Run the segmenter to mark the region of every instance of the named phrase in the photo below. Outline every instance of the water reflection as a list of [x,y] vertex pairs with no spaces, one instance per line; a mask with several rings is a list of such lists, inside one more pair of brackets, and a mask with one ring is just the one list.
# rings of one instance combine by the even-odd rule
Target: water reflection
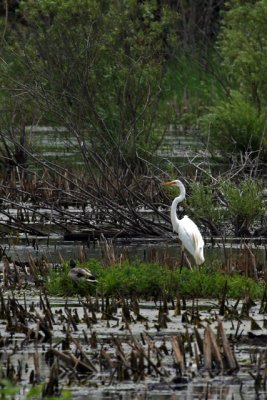
[[[122,384],[118,385],[118,388],[111,388],[104,390],[92,390],[89,392],[85,389],[77,388],[77,392],[73,391],[73,400],[87,400],[89,394],[91,400],[166,400],[234,400],[250,400],[255,398],[254,380],[245,381],[241,386],[241,380],[237,378],[236,379],[224,377],[219,380],[217,379],[213,380],[208,378],[205,383],[196,381],[188,383],[187,387],[181,386],[181,388],[157,391],[149,389],[149,385],[145,390],[144,385]],[[260,393],[258,397],[260,399],[264,399],[264,393]]]
[[[93,258],[100,259],[103,257],[104,249],[100,241],[91,242],[91,243],[63,241],[56,238],[49,239],[49,243],[46,239],[34,239],[26,244],[12,244],[2,241],[1,246],[7,255],[15,260],[28,261],[30,255],[36,258],[40,258],[44,257],[48,262],[55,263],[72,258],[79,259],[82,253],[85,259]],[[169,239],[165,240],[160,239],[146,240],[142,240],[133,238],[125,240],[113,240],[112,245],[116,258],[127,258],[133,261],[137,259],[142,261],[153,262],[166,262],[170,265],[177,265],[181,257],[181,246],[178,240]],[[214,246],[206,242],[205,251],[206,264],[218,266],[226,265],[227,261],[232,258],[238,258],[244,249],[241,243],[223,243],[218,242]],[[256,245],[252,243],[248,245],[255,257],[256,264],[263,266],[266,264],[267,244]]]

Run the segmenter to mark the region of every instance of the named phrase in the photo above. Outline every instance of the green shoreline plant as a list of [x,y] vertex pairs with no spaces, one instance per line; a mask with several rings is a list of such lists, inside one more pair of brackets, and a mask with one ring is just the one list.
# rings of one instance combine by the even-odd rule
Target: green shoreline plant
[[120,264],[114,264],[110,266],[105,266],[96,260],[92,259],[87,262],[80,265],[84,268],[89,268],[96,277],[98,281],[97,285],[83,282],[77,284],[72,282],[67,275],[69,268],[67,262],[59,274],[52,271],[46,287],[50,295],[69,296],[73,296],[77,295],[84,296],[96,295],[129,297],[135,295],[140,298],[149,299],[156,299],[179,295],[190,299],[195,297],[208,298],[220,298],[223,293],[226,280],[227,282],[227,295],[231,298],[240,298],[247,295],[253,298],[258,298],[262,297],[264,289],[264,284],[255,282],[254,280],[236,273],[229,275],[220,270],[216,270],[205,266],[200,269],[193,269],[192,271],[186,268],[181,268],[172,269],[167,266],[156,263],[146,263],[137,261],[133,262],[126,261]]
[[[31,387],[24,396],[20,395],[20,399],[28,400],[35,399],[41,399],[46,400],[44,399],[55,400],[71,400],[72,396],[70,390],[63,390],[59,396],[43,396],[42,391],[43,393],[43,385],[42,384]],[[0,379],[0,396],[1,400],[12,400],[18,396],[23,385],[21,385],[16,382],[15,384],[11,380],[5,379]]]

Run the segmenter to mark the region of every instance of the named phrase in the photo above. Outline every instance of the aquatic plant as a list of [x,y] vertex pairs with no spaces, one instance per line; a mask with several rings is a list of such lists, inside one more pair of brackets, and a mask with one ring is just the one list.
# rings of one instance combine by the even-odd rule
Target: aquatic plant
[[[42,394],[43,389],[43,385],[37,385],[32,387],[31,387],[23,397],[20,397],[20,399],[29,400],[34,398],[35,399],[40,399],[42,398],[44,400],[49,398],[51,400],[70,400],[72,396],[69,390],[63,390],[60,396],[52,396],[47,397],[47,396],[43,397]],[[7,379],[2,379],[0,382],[0,394],[1,400],[11,400],[15,398],[15,397],[19,395],[21,389],[19,385],[14,385],[14,383]]]
[[106,296],[116,296],[124,298],[130,297],[133,295],[147,299],[149,298],[158,299],[168,296],[175,296],[179,291],[179,295],[188,298],[204,297],[215,298],[220,298],[223,292],[226,280],[227,282],[227,296],[233,298],[240,298],[248,295],[254,298],[261,298],[264,289],[263,285],[258,283],[251,279],[238,274],[233,274],[229,275],[220,270],[216,270],[206,267],[199,269],[188,270],[187,268],[170,269],[169,267],[155,263],[147,263],[136,261],[131,263],[127,261],[109,266],[104,266],[98,261],[92,259],[81,265],[85,268],[89,268],[96,277],[98,281],[98,285],[86,284],[75,284],[67,277],[68,267],[64,266],[62,272],[57,274],[52,270],[47,287],[49,294],[70,296],[77,295],[85,296],[92,295],[97,293]]

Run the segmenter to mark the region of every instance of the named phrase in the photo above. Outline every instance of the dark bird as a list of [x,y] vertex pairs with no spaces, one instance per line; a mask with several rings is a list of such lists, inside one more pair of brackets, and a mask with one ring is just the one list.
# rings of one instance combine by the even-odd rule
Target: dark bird
[[93,283],[96,283],[97,281],[93,275],[92,275],[91,271],[84,268],[81,268],[76,266],[76,262],[72,259],[71,259],[69,264],[70,266],[70,270],[68,274],[69,278],[76,282],[81,281],[85,281]]

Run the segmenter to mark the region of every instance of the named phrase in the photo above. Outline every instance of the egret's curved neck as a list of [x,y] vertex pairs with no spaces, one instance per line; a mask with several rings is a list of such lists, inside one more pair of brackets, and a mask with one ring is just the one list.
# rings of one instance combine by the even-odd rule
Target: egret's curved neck
[[171,220],[173,225],[177,225],[179,224],[179,220],[176,213],[177,205],[185,199],[186,192],[185,189],[184,184],[183,186],[182,182],[178,181],[176,184],[180,190],[180,195],[173,200],[171,207]]

